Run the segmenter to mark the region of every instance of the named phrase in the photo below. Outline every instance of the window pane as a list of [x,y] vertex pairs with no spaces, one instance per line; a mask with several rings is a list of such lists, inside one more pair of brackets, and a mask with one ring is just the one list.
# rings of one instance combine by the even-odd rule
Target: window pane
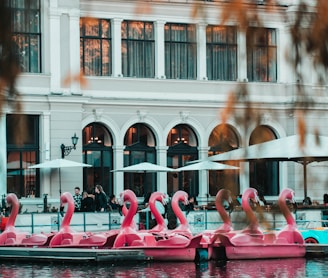
[[214,26],[208,26],[206,30],[207,36],[207,76],[209,80],[227,80],[232,81],[237,79],[237,54],[236,31],[236,27]]
[[171,24],[169,23],[165,25],[165,70],[166,78],[171,79],[196,79],[196,65],[197,67],[196,58],[197,53],[196,48],[196,30],[194,25],[180,24]]
[[80,48],[81,66],[85,75],[96,76],[110,76],[112,72],[111,45],[111,27],[110,20],[104,19],[97,19],[81,18],[80,23],[80,35],[81,33],[80,42]]
[[149,22],[131,21],[125,21],[122,25],[122,63],[123,75],[129,77],[137,77],[141,78],[144,77],[153,78],[155,74],[155,45],[153,31],[153,23]]
[[11,7],[12,13],[13,39],[17,45],[19,49],[19,56],[21,67],[22,72],[30,72],[34,73],[41,72],[41,60],[40,56],[41,50],[41,27],[40,23],[41,19],[40,8],[39,0],[19,1],[12,1],[14,0],[8,2]]
[[274,29],[256,28],[251,28],[247,34],[247,72],[249,81],[266,82],[277,82],[277,61],[276,32]]
[[[7,115],[6,119],[7,139],[7,192],[14,192],[19,197],[27,197],[31,195],[38,197],[40,196],[40,191],[39,182],[36,177],[37,171],[36,169],[29,169],[28,167],[37,163],[38,163],[39,147],[39,117],[31,115],[27,116],[19,115]],[[22,145],[16,145],[14,140],[15,136],[22,136],[16,134],[22,132],[17,129],[18,122],[22,120],[24,116],[26,128],[24,132],[24,139]]]

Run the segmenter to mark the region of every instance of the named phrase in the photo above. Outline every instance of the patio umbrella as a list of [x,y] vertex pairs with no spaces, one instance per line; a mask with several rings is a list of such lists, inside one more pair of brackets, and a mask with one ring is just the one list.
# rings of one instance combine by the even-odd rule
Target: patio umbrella
[[113,172],[127,172],[136,173],[155,172],[176,172],[177,170],[175,169],[159,165],[152,163],[147,162],[144,162],[125,167],[118,169],[110,171]]
[[311,134],[307,134],[304,138],[304,145],[300,146],[301,138],[299,135],[294,135],[273,140],[258,144],[253,145],[243,148],[241,148],[209,157],[207,158],[212,161],[255,161],[261,159],[276,161],[292,161],[300,163],[303,165],[304,193],[305,198],[307,195],[307,171],[306,167],[308,163],[324,161],[328,160],[328,137],[324,136],[319,136]]
[[46,169],[55,169],[53,168],[59,169],[59,192],[61,196],[61,168],[83,167],[92,167],[92,165],[77,162],[64,159],[60,158],[62,159],[56,159],[48,161],[28,167],[28,168],[35,169],[33,168]]
[[[194,163],[191,160],[190,163],[193,163],[176,169],[180,172],[185,171],[194,171],[198,170],[199,171],[204,170],[208,171],[213,170],[213,171],[222,170],[236,170],[240,168],[238,167],[229,165],[215,162],[207,160],[203,160],[205,161],[201,161]],[[208,175],[207,178],[207,187],[209,187]],[[208,195],[209,193],[209,188],[207,188],[208,190]]]
[[236,170],[240,168],[238,167],[229,165],[215,162],[208,160],[204,160],[206,161],[200,161],[195,163],[189,162],[193,164],[191,164],[175,169],[178,171],[184,171],[203,170]]

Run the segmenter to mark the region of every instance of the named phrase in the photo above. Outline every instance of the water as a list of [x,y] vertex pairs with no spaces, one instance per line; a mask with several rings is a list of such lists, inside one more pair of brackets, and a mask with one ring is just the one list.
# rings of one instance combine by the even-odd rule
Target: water
[[320,258],[312,259],[299,258],[295,259],[255,260],[250,260],[222,261],[218,262],[212,261],[199,264],[191,262],[175,263],[144,262],[132,263],[127,262],[118,264],[108,263],[65,264],[13,262],[1,262],[0,277],[5,278],[47,277],[60,278],[86,277],[91,278],[97,277],[138,278],[162,278],[177,277],[182,278],[201,277],[248,278],[287,278],[291,277],[295,278],[312,277],[328,277],[328,258]]

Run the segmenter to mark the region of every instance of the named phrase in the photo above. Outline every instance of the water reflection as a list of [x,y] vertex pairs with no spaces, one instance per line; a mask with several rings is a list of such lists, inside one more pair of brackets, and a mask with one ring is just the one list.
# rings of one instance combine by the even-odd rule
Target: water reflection
[[139,278],[156,278],[177,277],[181,278],[198,277],[224,277],[229,278],[238,277],[249,278],[284,277],[313,277],[311,276],[324,277],[328,271],[328,258],[312,259],[298,258],[296,259],[262,260],[238,260],[217,262],[213,261],[197,264],[190,262],[168,263],[152,262],[126,263],[115,264],[107,263],[95,264],[93,263],[77,264],[28,263],[1,262],[0,277],[6,278],[35,277],[73,278],[74,277],[109,277],[128,278],[132,277]]

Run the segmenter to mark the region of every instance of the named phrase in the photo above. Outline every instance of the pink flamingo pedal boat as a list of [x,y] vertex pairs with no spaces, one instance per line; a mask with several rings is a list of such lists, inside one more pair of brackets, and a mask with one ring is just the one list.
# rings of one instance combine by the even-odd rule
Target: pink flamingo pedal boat
[[[122,223],[121,230],[116,239],[113,246],[114,249],[142,249],[145,255],[157,261],[193,261],[196,257],[196,249],[199,245],[202,236],[193,236],[185,216],[179,207],[178,202],[181,201],[188,202],[188,193],[181,191],[175,193],[172,199],[172,208],[181,223],[175,230],[168,230],[164,221],[159,221],[157,226],[150,230],[144,230],[140,231],[136,230],[132,223],[133,218],[137,210],[138,205],[136,195],[130,190],[126,190],[120,195],[124,202],[129,202],[130,204],[129,210]],[[150,204],[151,212],[160,220],[161,215],[157,212],[155,204]],[[158,195],[154,193],[154,198],[151,198],[151,202],[155,202]]]
[[70,226],[71,219],[74,213],[74,200],[70,192],[66,192],[61,195],[61,204],[63,205],[67,204],[67,210],[61,224],[60,230],[53,236],[49,243],[49,247],[73,247],[77,248],[90,247],[105,247],[108,243],[108,238],[110,238],[110,234],[100,233],[92,233],[78,232],[71,229]]
[[251,199],[257,198],[257,192],[253,187],[245,190],[242,199],[242,206],[251,224],[243,230],[230,237],[221,233],[217,235],[221,243],[225,248],[227,259],[254,259],[277,258],[291,258],[304,257],[306,252],[305,244],[302,235],[297,229],[297,225],[286,204],[286,200],[294,202],[294,192],[290,189],[287,188],[282,191],[279,197],[278,204],[288,224],[282,230],[277,232],[263,233],[260,228],[256,218],[248,201]]
[[11,206],[11,212],[10,214],[4,230],[0,235],[0,246],[23,246],[27,247],[32,246],[47,246],[49,242],[53,235],[54,234],[32,234],[28,232],[18,230],[15,226],[15,222],[19,211],[19,202],[17,196],[13,193],[9,193],[6,198],[7,203]]

